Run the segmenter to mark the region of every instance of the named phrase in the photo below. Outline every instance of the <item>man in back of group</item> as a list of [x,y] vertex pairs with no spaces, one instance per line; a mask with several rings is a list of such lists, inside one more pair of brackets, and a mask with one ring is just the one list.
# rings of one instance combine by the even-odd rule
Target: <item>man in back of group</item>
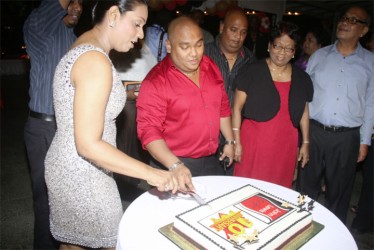
[[[249,29],[248,34],[244,43],[245,46],[252,51],[256,59],[260,60],[261,59],[268,57],[269,54],[267,50],[269,41],[269,37],[268,33],[264,33],[260,31],[261,23],[262,22],[260,17],[258,13],[253,15],[249,15]],[[264,16],[266,17],[261,17],[267,19],[268,17]]]
[[[212,58],[218,66],[223,77],[226,91],[228,95],[231,107],[233,102],[235,87],[234,80],[239,70],[244,64],[254,62],[255,58],[250,50],[243,45],[247,35],[248,27],[248,21],[246,16],[242,9],[236,8],[228,11],[220,25],[219,35],[216,37],[215,41],[210,43],[205,46],[205,54]],[[233,171],[233,167],[226,170],[228,175],[232,175]],[[224,139],[221,135],[220,144],[224,145]],[[217,152],[218,157],[221,152]]]
[[326,196],[327,206],[344,224],[345,222],[354,183],[356,168],[356,163],[364,160],[368,152],[368,147],[371,143],[372,129],[374,125],[374,54],[365,49],[360,44],[358,40],[368,32],[370,20],[367,11],[359,7],[350,7],[338,21],[336,32],[337,41],[332,45],[319,49],[310,57],[306,71],[311,76],[314,87],[314,94],[313,101],[309,104],[310,114],[310,158],[309,163],[300,173],[300,180],[301,190],[313,199],[317,199],[320,189],[321,176],[325,173],[326,183]]
[[199,9],[195,9],[191,11],[190,16],[191,18],[197,22],[200,27],[203,34],[204,44],[206,44],[214,41],[214,38],[212,34],[207,30],[203,28],[204,21],[205,17],[204,12]]
[[30,110],[28,119],[25,126],[24,136],[30,168],[32,184],[34,216],[35,216],[34,227],[34,249],[53,249],[59,247],[49,231],[49,207],[47,189],[44,176],[44,163],[45,157],[56,130],[56,124],[54,114],[52,90],[52,84],[56,66],[64,54],[65,54],[76,39],[73,28],[77,24],[82,12],[82,0],[44,0],[37,9],[33,10],[25,22],[23,30],[27,53],[30,57],[31,68],[30,73],[30,88],[29,93],[30,97],[29,106]]
[[150,15],[147,21],[147,26],[145,29],[145,43],[156,58],[158,62],[162,60],[167,54],[166,47],[165,43],[168,36],[167,31],[167,27],[170,22],[175,16],[173,13],[167,10],[162,10],[157,12],[157,14]]
[[151,70],[142,83],[137,102],[137,125],[138,135],[143,146],[153,157],[151,165],[176,171],[178,176],[189,175],[195,176],[204,175],[217,175],[219,168],[219,162],[215,155],[218,145],[219,132],[221,131],[227,141],[221,159],[227,156],[232,163],[234,142],[231,127],[230,106],[219,69],[211,59],[204,55],[204,47],[203,36],[199,26],[194,20],[186,16],[182,16],[173,20],[168,28],[169,36],[166,43],[168,54],[162,61]]

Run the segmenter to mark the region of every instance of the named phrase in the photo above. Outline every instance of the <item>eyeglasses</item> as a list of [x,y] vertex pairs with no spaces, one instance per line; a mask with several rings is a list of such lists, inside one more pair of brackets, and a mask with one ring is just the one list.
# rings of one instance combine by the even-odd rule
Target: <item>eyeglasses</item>
[[342,22],[347,22],[354,25],[355,24],[359,23],[367,25],[367,22],[359,19],[355,17],[351,16],[352,17],[349,17],[345,15],[341,17],[339,21]]
[[272,46],[274,49],[275,50],[279,52],[283,50],[285,53],[290,54],[294,52],[296,50],[293,48],[288,48],[275,44],[272,45]]

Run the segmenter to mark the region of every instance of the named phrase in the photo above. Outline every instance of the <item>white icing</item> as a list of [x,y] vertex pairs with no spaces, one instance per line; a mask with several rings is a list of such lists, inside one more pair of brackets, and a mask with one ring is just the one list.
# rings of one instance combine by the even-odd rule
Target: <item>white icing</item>
[[[243,246],[245,250],[259,249],[274,249],[279,246],[312,222],[312,216],[310,212],[306,211],[301,211],[297,206],[258,189],[250,185],[247,185],[215,199],[209,202],[209,206],[205,205],[197,207],[191,210],[176,216],[174,223],[174,228],[195,241],[206,249],[220,249],[235,250],[234,242],[230,240],[230,234],[238,235],[240,233],[244,233],[246,237],[252,235],[258,229],[258,241],[254,243],[250,244],[245,243]],[[239,245],[244,242],[245,237],[237,237]],[[250,207],[257,206],[257,209],[250,209],[246,206]],[[266,203],[272,199],[273,203]]]

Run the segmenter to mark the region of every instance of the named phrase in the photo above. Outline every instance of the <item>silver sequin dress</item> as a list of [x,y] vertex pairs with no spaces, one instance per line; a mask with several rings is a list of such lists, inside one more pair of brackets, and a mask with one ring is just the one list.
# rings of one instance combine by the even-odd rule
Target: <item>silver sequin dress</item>
[[[79,56],[88,51],[96,50],[106,55],[104,51],[91,45],[79,45],[69,51],[61,60],[56,69],[53,88],[54,105],[57,124],[57,131],[46,157],[45,164],[45,176],[48,189],[50,208],[50,226],[53,236],[59,241],[93,248],[110,247],[115,247],[117,239],[117,233],[120,220],[123,213],[119,192],[112,173],[92,164],[78,155],[75,144],[74,136],[73,103],[75,90],[70,81],[71,68]],[[113,85],[105,113],[105,121],[102,139],[112,145],[116,145],[116,134],[115,119],[124,107],[126,96],[125,90],[113,66]]]

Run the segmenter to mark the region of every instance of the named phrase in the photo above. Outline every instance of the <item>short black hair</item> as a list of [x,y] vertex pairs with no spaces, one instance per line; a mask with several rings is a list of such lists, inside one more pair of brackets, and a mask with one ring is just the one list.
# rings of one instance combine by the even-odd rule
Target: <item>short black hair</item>
[[280,21],[272,28],[269,35],[269,39],[270,43],[273,43],[275,39],[280,37],[285,34],[289,36],[294,42],[296,46],[297,46],[300,40],[299,27],[295,24],[290,22],[284,21]]

